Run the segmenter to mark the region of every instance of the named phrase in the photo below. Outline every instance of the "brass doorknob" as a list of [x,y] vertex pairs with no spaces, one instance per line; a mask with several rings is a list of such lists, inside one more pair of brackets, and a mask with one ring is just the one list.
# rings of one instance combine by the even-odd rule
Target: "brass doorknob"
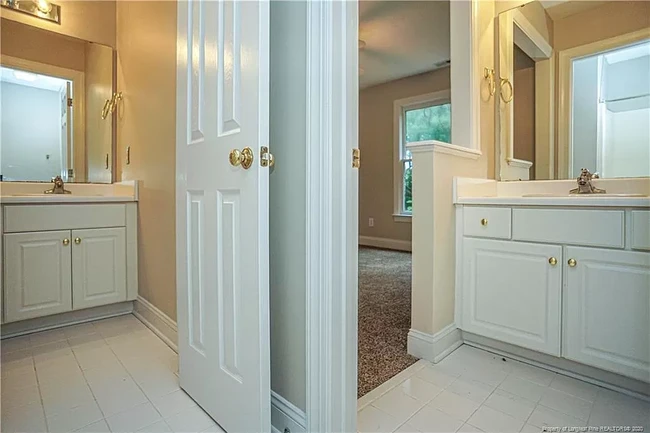
[[557,263],[557,259],[554,257],[550,257],[548,261],[552,266],[555,266]]
[[488,220],[486,218],[482,218],[480,222],[482,226],[487,226],[488,224]]
[[64,246],[65,246],[69,245],[70,241],[68,238],[64,238],[62,242]]
[[253,162],[254,157],[252,149],[250,147],[246,147],[241,151],[235,149],[231,150],[229,156],[229,161],[232,166],[237,166],[241,165],[242,168],[246,169],[250,168]]
[[577,261],[574,259],[572,258],[567,261],[569,262],[567,262],[570,267],[575,267],[577,265]]
[[74,241],[75,241],[75,244],[80,244],[81,242],[81,238],[77,237],[76,237]]

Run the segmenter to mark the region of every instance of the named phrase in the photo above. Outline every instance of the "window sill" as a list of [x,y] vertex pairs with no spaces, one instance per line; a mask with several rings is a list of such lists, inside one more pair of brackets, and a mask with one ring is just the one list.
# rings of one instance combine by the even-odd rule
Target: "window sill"
[[393,214],[393,218],[394,222],[407,223],[411,223],[412,219],[412,214]]

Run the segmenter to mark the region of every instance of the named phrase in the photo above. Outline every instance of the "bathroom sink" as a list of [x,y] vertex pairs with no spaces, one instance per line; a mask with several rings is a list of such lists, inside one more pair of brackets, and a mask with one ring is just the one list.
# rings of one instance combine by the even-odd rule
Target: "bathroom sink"
[[619,197],[623,198],[644,197],[649,197],[642,194],[616,194],[612,193],[586,194],[566,194],[562,195],[547,193],[536,193],[534,194],[523,194],[522,197],[547,197],[552,198],[575,197],[579,197],[600,198],[598,197],[607,198]]

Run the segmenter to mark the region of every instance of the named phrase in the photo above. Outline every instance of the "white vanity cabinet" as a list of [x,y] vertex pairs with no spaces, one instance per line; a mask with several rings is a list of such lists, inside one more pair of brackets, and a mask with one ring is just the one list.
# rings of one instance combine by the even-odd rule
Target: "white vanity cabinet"
[[573,266],[566,265],[566,280],[564,300],[564,356],[569,359],[616,372],[645,381],[650,381],[650,254],[646,253],[590,248],[566,247],[566,256]]
[[457,324],[463,331],[513,345],[567,359],[650,383],[650,255],[647,223],[649,214],[646,210],[615,208],[600,209],[549,207],[458,205],[457,210]]
[[4,235],[4,292],[5,321],[10,322],[64,312],[72,310],[71,248],[69,231],[49,231],[49,232],[15,233]]
[[562,256],[562,246],[513,242],[465,237],[463,241],[463,281],[464,295],[463,314],[465,330],[521,346],[558,356],[560,355],[560,319],[562,272],[561,262]]
[[126,231],[124,227],[114,228],[79,230],[72,231],[73,244],[72,253],[73,309],[79,309],[119,302],[127,300],[126,281]]
[[102,204],[4,205],[2,210],[3,252],[3,323],[13,322],[133,300],[137,297],[136,203],[111,203]]

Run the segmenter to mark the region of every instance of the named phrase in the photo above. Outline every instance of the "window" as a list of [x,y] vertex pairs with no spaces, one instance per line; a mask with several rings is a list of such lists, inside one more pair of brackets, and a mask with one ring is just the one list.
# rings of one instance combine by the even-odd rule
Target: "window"
[[412,211],[413,202],[412,191],[412,156],[406,145],[413,142],[433,140],[442,142],[451,143],[451,108],[449,92],[445,91],[401,100],[395,101],[396,152],[397,158],[394,172],[395,180],[394,184],[395,190],[395,209],[394,216],[397,221],[408,219]]

